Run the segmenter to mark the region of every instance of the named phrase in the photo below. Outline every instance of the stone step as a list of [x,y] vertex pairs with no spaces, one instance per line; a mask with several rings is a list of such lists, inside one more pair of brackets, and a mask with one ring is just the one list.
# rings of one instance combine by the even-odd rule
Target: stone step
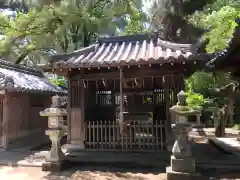
[[222,173],[238,172],[240,171],[240,166],[238,165],[227,165],[221,164],[223,165],[215,164],[209,163],[211,164],[197,164],[196,167],[196,171],[204,172],[209,173],[213,172]]
[[228,153],[235,154],[233,155],[240,156],[240,141],[237,140],[237,138],[222,138],[213,137],[209,138],[209,141],[215,145],[217,147]]

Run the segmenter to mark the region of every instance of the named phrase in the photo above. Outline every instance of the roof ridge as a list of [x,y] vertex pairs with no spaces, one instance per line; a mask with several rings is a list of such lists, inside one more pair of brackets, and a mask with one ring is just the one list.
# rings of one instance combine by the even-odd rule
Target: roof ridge
[[100,37],[97,41],[97,43],[110,42],[108,43],[115,42],[124,42],[141,41],[153,39],[159,39],[166,44],[177,45],[177,46],[188,47],[192,45],[194,45],[194,43],[181,43],[173,42],[166,40],[164,40],[164,38],[160,36],[158,32],[154,32],[152,33],[146,33],[138,34],[128,35],[112,36]]
[[155,33],[145,33],[141,34],[127,35],[116,36],[100,37],[97,41],[97,43],[102,43],[107,42],[105,43],[118,42],[126,42],[139,41],[150,40],[154,35],[155,37]]
[[[56,54],[49,56],[50,60],[51,61],[55,61],[52,59],[64,56],[68,57],[69,55],[69,59],[71,57],[77,56],[75,55],[80,55],[85,53],[90,52],[94,50],[95,50],[97,44],[95,43],[93,44],[92,44],[86,47],[81,48],[75,51],[68,53],[64,53]],[[55,58],[52,58],[53,57]]]
[[30,74],[37,76],[41,76],[44,77],[44,74],[38,69],[33,67],[29,67],[24,65],[19,64],[15,64],[11,62],[1,59],[0,60],[0,67],[4,68],[5,69],[10,69],[16,71],[25,73]]
[[196,45],[196,44],[178,43],[165,40],[156,32],[152,32],[154,33],[137,34],[131,35],[118,36],[104,37],[98,39],[97,43],[116,43],[142,41],[148,40],[147,41],[152,39],[154,41],[159,45],[165,47],[171,48],[175,50],[187,51],[191,51],[195,52],[197,48]]

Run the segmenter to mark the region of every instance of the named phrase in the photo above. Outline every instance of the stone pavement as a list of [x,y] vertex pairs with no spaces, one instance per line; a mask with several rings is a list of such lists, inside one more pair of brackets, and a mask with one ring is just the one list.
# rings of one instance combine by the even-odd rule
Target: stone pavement
[[[240,130],[235,129],[231,128],[225,128],[225,131],[226,135],[232,136],[231,135],[235,136],[239,134],[240,132]],[[203,131],[208,135],[214,134],[215,130],[215,128],[203,128]]]
[[[214,137],[215,135],[215,128],[193,128],[191,132],[188,134],[191,136],[195,136],[195,137],[199,136],[199,138],[202,137]],[[239,135],[240,131],[240,130],[238,130],[231,128],[226,128],[225,131],[225,136],[228,137],[235,137]]]
[[219,138],[214,137],[210,138],[210,141],[217,146],[222,149],[226,152],[237,155],[238,156],[240,156],[240,141],[236,138],[224,138],[226,137],[220,138]]

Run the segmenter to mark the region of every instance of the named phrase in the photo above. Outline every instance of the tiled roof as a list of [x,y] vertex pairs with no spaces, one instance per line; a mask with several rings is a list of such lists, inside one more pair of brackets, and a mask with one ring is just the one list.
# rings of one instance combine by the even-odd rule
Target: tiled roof
[[[51,58],[52,62],[57,64],[58,68],[60,66],[76,68],[80,67],[97,66],[95,67],[104,66],[113,66],[146,64],[163,63],[167,63],[175,61],[197,60],[200,59],[200,54],[198,54],[198,47],[194,45],[188,44],[179,44],[165,41],[160,38],[155,34],[150,35],[146,34],[144,35],[136,35],[113,37],[101,38],[94,44],[88,47],[84,48],[72,53],[66,54],[53,55]],[[198,57],[198,59],[195,58]]]
[[4,84],[5,83],[6,77],[10,77],[13,81],[14,85],[14,90],[17,91],[36,91],[54,93],[67,93],[63,89],[57,86],[52,85],[44,75],[42,72],[36,69],[27,67],[26,66],[18,65],[13,64],[6,61],[0,60],[0,73],[1,78],[0,83]]

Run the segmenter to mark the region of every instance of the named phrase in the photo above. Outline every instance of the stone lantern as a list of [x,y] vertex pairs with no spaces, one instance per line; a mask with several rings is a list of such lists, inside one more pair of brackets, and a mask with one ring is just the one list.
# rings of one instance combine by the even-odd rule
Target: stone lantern
[[2,73],[0,71],[0,90],[4,89],[5,87],[5,82],[6,76]]
[[0,71],[0,90],[6,89],[9,93],[10,92],[14,89],[14,80],[12,76],[6,76],[2,73]]
[[211,112],[212,114],[211,118],[213,121],[214,128],[216,128],[219,123],[220,116],[219,118],[220,114],[219,115],[220,111],[220,108],[212,106],[213,107],[209,107],[205,110]]
[[46,135],[48,135],[52,143],[51,145],[51,149],[47,155],[46,157],[46,161],[47,162],[42,165],[42,170],[47,171],[59,171],[61,168],[63,164],[64,159],[64,155],[61,149],[60,145],[60,141],[63,136],[64,136],[65,132],[65,130],[63,122],[63,117],[67,115],[67,112],[65,108],[61,108],[61,104],[60,97],[57,95],[52,97],[52,104],[50,108],[45,109],[45,110],[40,112],[40,116],[47,116],[48,118],[48,127],[49,129],[45,131]]
[[[200,108],[196,110],[188,106],[187,107],[186,98],[186,94],[183,90],[177,94],[178,99],[178,103],[172,107],[170,109],[171,114],[175,116],[176,117],[176,121],[174,125],[175,129],[176,137],[172,150],[173,155],[171,157],[171,166],[166,168],[167,172],[167,176],[168,180],[173,179],[178,179],[185,175],[190,176],[194,176],[198,175],[195,171],[195,160],[192,156],[191,147],[190,143],[188,139],[188,134],[191,130],[192,126],[196,124],[199,124],[199,122],[189,122],[188,120],[188,116],[193,115],[198,116],[200,117],[201,113],[201,109]],[[199,118],[195,118],[198,120]]]

